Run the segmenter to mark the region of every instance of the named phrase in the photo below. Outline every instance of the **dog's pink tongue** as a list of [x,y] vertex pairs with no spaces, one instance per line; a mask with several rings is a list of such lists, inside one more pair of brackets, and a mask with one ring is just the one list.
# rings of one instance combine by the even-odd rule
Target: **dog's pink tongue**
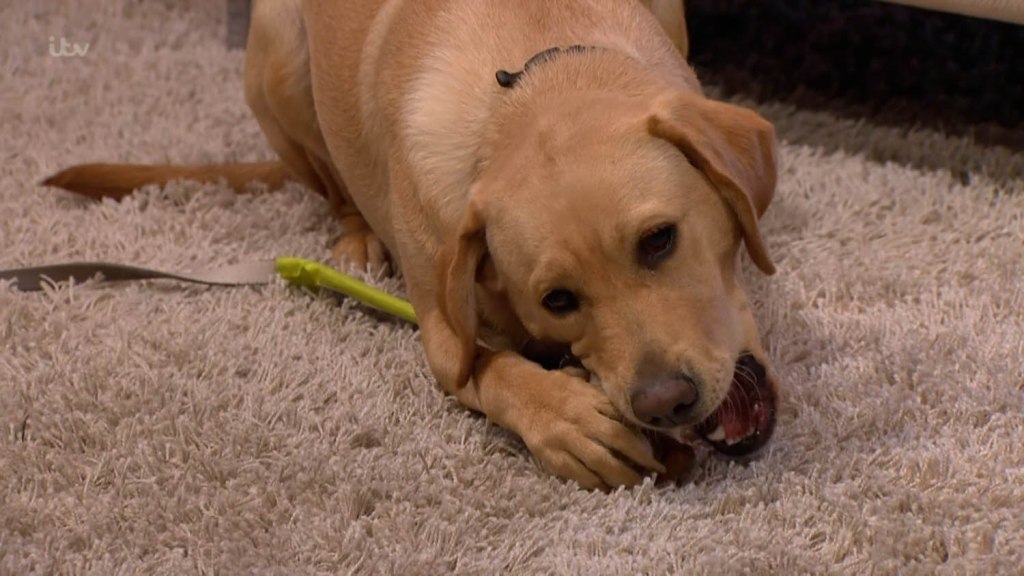
[[718,418],[719,424],[722,428],[725,435],[726,441],[735,441],[743,439],[753,431],[753,426],[754,422],[745,405],[730,406],[720,411]]
[[741,440],[757,432],[769,429],[771,425],[771,413],[769,409],[761,400],[750,403],[745,403],[722,412],[719,416],[719,422],[722,427],[728,441]]
[[714,414],[697,427],[697,433],[711,444],[717,451],[730,456],[744,456],[752,453],[765,445],[773,433],[775,421],[775,398],[772,387],[763,368],[749,357],[743,357],[740,361],[742,369],[738,368],[728,395]]

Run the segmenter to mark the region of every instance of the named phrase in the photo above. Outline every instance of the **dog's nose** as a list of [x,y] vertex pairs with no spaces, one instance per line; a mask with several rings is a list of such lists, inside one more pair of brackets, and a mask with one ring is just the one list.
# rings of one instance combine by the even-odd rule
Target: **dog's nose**
[[698,402],[698,389],[692,378],[682,374],[677,374],[648,381],[639,386],[633,394],[631,400],[634,413],[638,419],[649,425],[657,427],[675,427],[685,420],[691,408]]

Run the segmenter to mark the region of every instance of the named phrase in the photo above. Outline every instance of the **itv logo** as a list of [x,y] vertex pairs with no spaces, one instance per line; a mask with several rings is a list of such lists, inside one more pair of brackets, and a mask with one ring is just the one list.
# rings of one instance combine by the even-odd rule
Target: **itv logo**
[[58,39],[53,36],[49,36],[49,54],[53,57],[85,57],[90,47],[90,42],[83,45],[69,42],[66,38],[62,37]]

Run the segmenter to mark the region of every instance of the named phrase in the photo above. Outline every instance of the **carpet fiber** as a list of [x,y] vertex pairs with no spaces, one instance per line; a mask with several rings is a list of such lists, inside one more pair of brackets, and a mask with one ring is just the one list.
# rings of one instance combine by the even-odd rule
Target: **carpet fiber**
[[[415,330],[344,303],[279,286],[217,290],[163,282],[102,286],[92,283],[26,295],[0,285],[0,574],[132,574],[543,573],[562,574],[769,573],[1016,573],[1024,562],[1024,181],[1020,154],[930,132],[909,131],[766,103],[759,109],[777,124],[783,140],[780,189],[763,225],[780,274],[764,279],[745,261],[744,272],[770,354],[787,390],[776,437],[759,459],[742,466],[704,453],[694,483],[676,489],[645,485],[609,495],[583,492],[541,473],[518,440],[443,397],[428,372]],[[326,260],[337,229],[321,199],[295,185],[278,194],[236,196],[220,186],[183,183],[145,189],[122,203],[91,204],[35,185],[60,167],[83,161],[210,162],[265,159],[271,156],[241,95],[242,53],[225,51],[220,2],[99,0],[72,4],[54,1],[5,2],[0,9],[0,267],[92,259],[180,269],[287,254]],[[401,293],[400,280],[384,279],[379,285]]]

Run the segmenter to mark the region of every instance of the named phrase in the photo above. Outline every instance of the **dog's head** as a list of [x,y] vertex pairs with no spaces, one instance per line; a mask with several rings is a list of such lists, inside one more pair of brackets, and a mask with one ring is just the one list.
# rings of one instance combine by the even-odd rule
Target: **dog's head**
[[568,103],[553,101],[510,129],[473,188],[458,238],[452,241],[441,272],[441,308],[461,345],[457,380],[464,383],[469,377],[481,303],[509,309],[533,339],[566,344],[625,417],[641,426],[666,431],[691,428],[721,451],[737,455],[751,452],[766,443],[774,425],[776,394],[747,298],[736,277],[738,252],[742,243],[756,265],[768,275],[775,271],[757,226],[772,197],[776,181],[774,130],[768,122],[750,110],[684,93],[673,93],[651,99],[597,95]]

